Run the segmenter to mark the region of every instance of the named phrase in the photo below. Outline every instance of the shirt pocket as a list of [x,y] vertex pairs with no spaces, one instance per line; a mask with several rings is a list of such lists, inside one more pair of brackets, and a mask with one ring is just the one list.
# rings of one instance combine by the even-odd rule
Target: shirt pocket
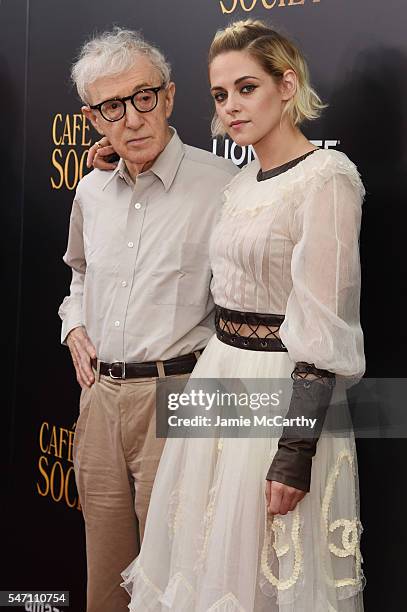
[[193,306],[206,305],[210,291],[211,270],[209,260],[208,243],[199,243],[185,242],[177,245],[163,242],[155,253],[157,264],[151,275],[150,280],[149,294],[153,304],[181,306]]

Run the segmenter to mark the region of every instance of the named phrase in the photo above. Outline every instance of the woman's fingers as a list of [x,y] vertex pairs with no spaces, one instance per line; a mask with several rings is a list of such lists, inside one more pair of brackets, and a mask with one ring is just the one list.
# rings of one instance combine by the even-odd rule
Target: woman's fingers
[[286,515],[289,511],[294,509],[297,503],[297,496],[295,491],[290,491],[291,487],[285,487],[282,498],[280,508],[280,515]]
[[99,142],[96,142],[96,143],[92,145],[88,151],[86,164],[89,169],[93,166],[93,162],[98,150],[98,148],[100,148]]
[[295,495],[291,502],[289,506],[289,511],[293,511],[298,503],[305,497],[306,493],[307,492],[302,491],[298,491]]
[[111,161],[110,158],[115,152],[111,145],[105,147],[99,148],[94,157],[93,162],[93,167],[103,170],[111,170],[115,168],[117,164],[117,161]]
[[267,480],[266,481],[265,493],[266,499],[266,506],[268,507],[270,503],[271,499],[271,492],[270,487],[271,489],[271,482]]
[[290,511],[294,510],[299,501],[300,501],[305,497],[306,492],[275,481],[267,481],[266,488],[267,508],[269,513],[274,515],[277,514],[285,515]]
[[268,507],[268,512],[274,515],[280,512],[281,501],[283,496],[283,489],[284,485],[278,482],[274,481],[270,481],[270,501]]
[[87,159],[87,167],[89,168],[93,166],[96,159],[104,159],[102,158],[110,155],[115,152],[109,141],[105,136],[102,139],[93,144],[90,148],[88,152]]

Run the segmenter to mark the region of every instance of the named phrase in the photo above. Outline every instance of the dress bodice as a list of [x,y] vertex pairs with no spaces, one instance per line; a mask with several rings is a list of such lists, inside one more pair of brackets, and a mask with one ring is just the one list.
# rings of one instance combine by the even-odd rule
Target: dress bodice
[[255,160],[234,177],[225,190],[225,199],[220,221],[211,238],[210,255],[213,274],[212,291],[216,304],[233,310],[286,315],[279,334],[294,361],[309,361],[319,367],[345,375],[360,376],[364,370],[363,336],[359,321],[360,277],[359,248],[358,242],[364,189],[356,167],[342,152],[318,150],[287,171],[267,180],[258,181],[259,163]]

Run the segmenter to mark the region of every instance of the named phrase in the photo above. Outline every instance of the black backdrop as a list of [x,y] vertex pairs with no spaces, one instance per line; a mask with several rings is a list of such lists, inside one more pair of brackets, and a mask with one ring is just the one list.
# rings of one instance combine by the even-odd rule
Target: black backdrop
[[[403,0],[228,0],[117,0],[113,3],[106,0],[0,0],[0,64],[2,243],[3,398],[2,405],[2,522],[0,589],[70,589],[72,611],[84,610],[85,582],[84,533],[73,478],[71,450],[79,393],[67,350],[59,345],[60,326],[56,311],[69,286],[69,273],[61,259],[65,248],[73,190],[80,174],[82,157],[94,135],[80,117],[80,104],[69,80],[69,66],[83,41],[93,32],[111,28],[115,24],[142,30],[147,38],[161,45],[172,64],[177,85],[176,109],[172,120],[184,141],[212,151],[209,127],[211,107],[207,83],[205,54],[214,31],[234,18],[263,17],[291,35],[303,46],[309,61],[315,86],[329,106],[322,119],[304,129],[309,138],[344,151],[358,164],[367,189],[361,244],[363,273],[362,312],[369,376],[403,377],[406,340],[405,206],[406,168],[406,96],[407,38],[405,34],[407,7]],[[359,440],[364,567],[368,581],[364,599],[367,612],[405,610],[405,569],[407,495],[405,490],[406,440]],[[224,155],[224,145],[218,145],[217,153]]]

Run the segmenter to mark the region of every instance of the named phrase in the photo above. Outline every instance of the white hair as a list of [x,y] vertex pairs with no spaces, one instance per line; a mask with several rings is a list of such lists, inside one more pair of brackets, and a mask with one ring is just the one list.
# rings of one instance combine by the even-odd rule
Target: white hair
[[143,39],[142,35],[138,32],[121,28],[116,26],[112,31],[108,31],[96,36],[84,44],[77,60],[72,67],[71,76],[80,97],[85,103],[89,103],[89,94],[88,87],[97,80],[102,77],[118,75],[129,70],[133,67],[138,55],[145,55],[159,72],[165,85],[169,83],[171,75],[171,69],[170,65],[160,50]]

